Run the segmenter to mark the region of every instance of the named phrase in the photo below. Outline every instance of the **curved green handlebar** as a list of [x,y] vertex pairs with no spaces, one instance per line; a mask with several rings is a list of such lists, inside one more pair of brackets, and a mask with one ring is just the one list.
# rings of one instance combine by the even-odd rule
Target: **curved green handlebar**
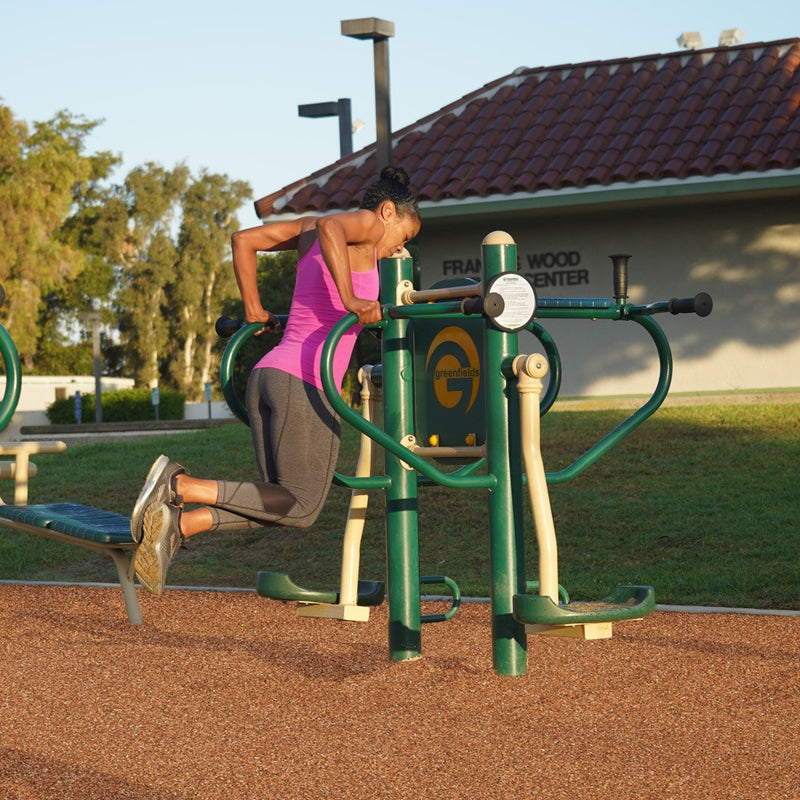
[[534,321],[529,324],[528,329],[537,339],[543,347],[549,364],[549,378],[547,388],[540,402],[540,416],[544,415],[553,405],[560,391],[562,370],[560,355],[554,339],[548,331]]
[[12,338],[4,326],[0,325],[0,352],[5,368],[6,385],[2,400],[0,404],[0,430],[4,430],[9,423],[18,405],[21,389],[21,367],[18,353]]
[[659,380],[649,400],[573,462],[570,466],[559,471],[546,473],[547,483],[558,483],[565,482],[575,477],[596,461],[625,436],[640,425],[660,407],[668,392],[672,376],[672,356],[668,341],[661,327],[648,316],[628,318],[646,329],[654,341],[658,352],[660,369]]
[[[434,482],[452,488],[491,488],[495,479],[493,475],[475,476],[460,476],[442,472],[386,434],[383,430],[365,420],[346,405],[339,394],[335,391],[332,370],[334,348],[344,332],[357,322],[357,315],[350,313],[337,323],[327,338],[322,354],[321,372],[323,385],[326,395],[336,411],[352,425],[375,440],[378,444]],[[661,327],[649,316],[636,316],[626,317],[645,328],[655,343],[659,359],[660,372],[658,382],[649,400],[621,423],[597,442],[569,466],[559,471],[546,474],[548,483],[561,483],[572,479],[594,463],[623,438],[640,425],[660,407],[668,393],[672,375],[672,357],[668,341]],[[548,337],[543,334],[542,344],[557,355],[554,343],[549,347]],[[619,310],[607,309],[619,318]]]
[[493,475],[457,475],[443,472],[395,440],[382,429],[365,419],[347,406],[335,386],[333,375],[333,356],[336,345],[347,330],[358,322],[357,314],[349,313],[335,324],[327,338],[322,351],[321,364],[321,377],[325,394],[335,411],[351,425],[374,440],[379,445],[421,474],[438,484],[452,488],[495,488],[497,481]]
[[[249,426],[250,422],[248,412],[236,392],[233,380],[233,370],[236,359],[242,347],[250,337],[265,327],[262,322],[254,322],[242,326],[230,339],[224,351],[220,365],[220,380],[223,393],[228,406],[237,418]],[[334,471],[334,483],[350,488],[367,489],[383,489],[387,487],[388,480],[387,476],[375,476],[361,477],[344,475]]]
[[264,328],[264,322],[254,322],[243,325],[230,339],[224,351],[220,366],[220,377],[223,394],[230,409],[240,420],[249,426],[249,414],[237,395],[233,383],[233,366],[240,350],[247,340],[258,331]]
[[[474,475],[472,469],[445,473],[392,438],[381,428],[366,420],[346,404],[335,387],[333,376],[333,352],[342,335],[357,322],[357,316],[350,312],[335,325],[328,336],[322,351],[321,374],[325,394],[334,409],[343,419],[432,482],[452,488],[494,488],[497,479],[491,474]],[[601,308],[597,303],[591,310],[595,316],[618,319],[623,317],[640,325],[648,332],[656,345],[660,369],[658,382],[649,400],[564,469],[546,474],[548,483],[561,483],[572,479],[589,467],[655,412],[667,396],[672,376],[672,356],[668,341],[662,329],[648,313],[636,313],[640,309],[621,309],[605,302]],[[251,323],[242,327],[230,340],[223,355],[220,370],[223,393],[230,408],[239,419],[249,425],[247,410],[237,396],[232,381],[233,365],[240,349],[247,339],[263,327],[263,323]],[[21,380],[18,356],[12,340],[0,325],[0,349],[7,368],[6,392],[0,407],[0,430],[7,425],[18,401]],[[554,340],[544,328],[533,322],[529,329],[545,348],[552,370],[551,379],[541,405],[544,414],[555,401],[560,388],[561,362]],[[362,489],[385,488],[387,479],[384,475],[362,478],[341,475],[337,472],[334,480],[341,485]],[[575,309],[552,308],[551,316],[575,316]],[[585,309],[581,308],[577,316],[583,316]]]

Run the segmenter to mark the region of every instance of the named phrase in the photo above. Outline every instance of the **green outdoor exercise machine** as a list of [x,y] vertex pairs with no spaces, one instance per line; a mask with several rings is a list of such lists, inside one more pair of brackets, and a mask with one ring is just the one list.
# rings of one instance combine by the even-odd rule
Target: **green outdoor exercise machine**
[[[341,418],[361,432],[362,448],[355,476],[336,475],[336,481],[352,489],[339,591],[320,592],[299,587],[286,574],[259,572],[257,591],[264,596],[299,603],[299,614],[366,620],[370,606],[388,600],[389,657],[396,662],[421,656],[421,623],[452,618],[461,600],[457,584],[448,576],[420,576],[417,493],[428,484],[485,491],[488,501],[493,664],[500,675],[523,675],[527,668],[527,633],[536,633],[592,639],[610,637],[612,623],[642,618],[655,608],[654,591],[649,586],[619,586],[599,602],[573,602],[558,581],[557,543],[546,485],[567,481],[578,475],[657,410],[668,393],[673,363],[668,341],[653,316],[661,312],[710,314],[712,301],[705,292],[688,299],[634,306],[627,298],[627,255],[613,255],[614,295],[612,299],[538,298],[529,280],[517,272],[516,245],[508,233],[494,232],[482,244],[483,281],[414,290],[412,258],[403,255],[381,261],[381,298],[384,308],[381,366],[362,368],[362,413],[353,412],[335,389],[332,374],[333,353],[339,339],[358,319],[349,313],[331,331],[322,354],[322,377],[327,397]],[[538,321],[554,318],[628,320],[642,326],[652,339],[659,358],[659,377],[651,398],[565,469],[546,474],[541,457],[539,419],[553,404],[560,390],[561,362],[555,342]],[[385,491],[386,582],[358,581],[358,554],[368,491]],[[230,340],[222,364],[222,388],[233,412],[246,421],[246,414],[231,384],[232,364],[243,342],[262,326],[254,323],[240,328]],[[532,508],[538,558],[538,580],[526,580],[523,508],[526,491]],[[421,587],[439,583],[452,593],[451,609],[440,615],[421,615]],[[545,352],[523,356],[517,350],[521,331],[531,331]],[[385,450],[385,473],[373,474],[372,443]],[[383,390],[383,426],[379,426],[377,395]]]

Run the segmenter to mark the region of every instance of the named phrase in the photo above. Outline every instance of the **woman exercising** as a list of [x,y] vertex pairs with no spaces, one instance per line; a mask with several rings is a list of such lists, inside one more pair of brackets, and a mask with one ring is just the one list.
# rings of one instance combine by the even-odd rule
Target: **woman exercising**
[[[233,264],[248,323],[263,322],[266,328],[280,326],[279,320],[263,307],[256,280],[257,252],[297,249],[298,256],[296,284],[286,328],[280,343],[263,357],[251,371],[245,398],[261,481],[243,482],[193,478],[183,467],[163,455],[154,462],[131,515],[131,533],[139,544],[134,557],[135,574],[143,586],[158,596],[163,592],[169,564],[185,538],[204,532],[281,525],[307,529],[315,522],[329,492],[339,452],[340,422],[323,392],[320,374],[321,350],[331,329],[347,312],[357,313],[359,325],[349,329],[339,342],[333,358],[334,379],[340,388],[361,325],[380,321],[378,260],[397,254],[421,229],[416,198],[410,191],[408,174],[401,168],[385,167],[378,180],[366,192],[359,210],[317,218],[307,217],[238,231],[232,235]],[[200,504],[200,508],[184,511],[185,504]]]

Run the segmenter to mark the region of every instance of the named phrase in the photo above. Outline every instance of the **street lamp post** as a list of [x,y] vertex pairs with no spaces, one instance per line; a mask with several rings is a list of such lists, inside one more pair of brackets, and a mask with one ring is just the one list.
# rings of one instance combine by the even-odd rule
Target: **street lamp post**
[[374,18],[349,19],[341,22],[341,34],[353,38],[373,41],[377,144],[376,154],[378,174],[384,166],[391,164],[391,126],[389,72],[389,49],[388,40],[395,35],[395,27],[393,22]]
[[103,421],[102,410],[102,384],[101,380],[102,370],[100,339],[100,324],[101,320],[99,311],[93,310],[85,315],[85,319],[91,323],[92,327],[93,355],[93,365],[95,385],[95,420],[98,424]]
[[337,116],[339,120],[340,157],[343,158],[353,153],[352,135],[353,131],[352,125],[351,102],[350,98],[341,98],[336,101],[299,105],[298,110],[299,117],[315,118]]

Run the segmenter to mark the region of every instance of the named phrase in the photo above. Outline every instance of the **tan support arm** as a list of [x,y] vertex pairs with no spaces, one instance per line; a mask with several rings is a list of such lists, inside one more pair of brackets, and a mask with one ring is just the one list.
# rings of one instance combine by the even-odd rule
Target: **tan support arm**
[[518,391],[520,396],[521,436],[522,453],[536,533],[539,556],[539,594],[549,598],[558,605],[558,567],[557,544],[544,467],[541,454],[540,419],[540,398],[543,386],[541,379],[548,373],[548,363],[541,353],[528,356],[518,356],[513,363],[513,369],[518,378]]
[[[14,505],[26,505],[28,500],[28,480],[36,474],[35,466],[31,470],[30,456],[40,454],[55,454],[64,452],[67,448],[66,443],[59,441],[50,441],[32,442],[0,442],[0,456],[15,456],[15,461],[12,473],[15,482]],[[0,503],[5,502],[0,499]]]

